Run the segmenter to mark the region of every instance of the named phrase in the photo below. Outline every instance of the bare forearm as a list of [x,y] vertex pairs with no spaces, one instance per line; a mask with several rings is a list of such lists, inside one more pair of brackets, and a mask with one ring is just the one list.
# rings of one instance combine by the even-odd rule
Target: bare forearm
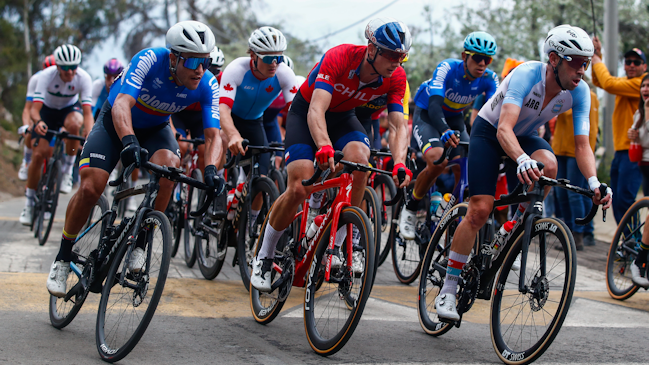
[[499,127],[497,133],[497,138],[500,144],[505,152],[512,160],[516,161],[518,157],[525,153],[518,142],[517,138],[515,134],[512,129]]
[[393,112],[400,115],[395,116],[389,115],[389,128],[390,132],[388,138],[389,145],[395,164],[401,163],[405,163],[405,159],[407,147],[407,121],[403,117],[401,113]]
[[231,114],[231,108],[226,104],[219,104],[220,114],[220,122],[222,130],[223,130],[231,141],[234,137],[240,135],[234,124]]
[[125,107],[121,104],[115,103],[111,111],[112,113],[113,121],[116,132],[120,140],[127,135],[134,135],[134,131],[132,126],[131,117],[131,113],[130,108]]
[[575,154],[577,162],[579,169],[583,176],[587,179],[598,174],[596,172],[596,167],[595,158],[590,145],[586,144],[586,145],[581,144],[576,146],[575,150]]
[[31,125],[32,123],[30,113],[31,115],[31,110],[32,102],[28,101],[27,101],[24,107],[22,115],[22,121],[23,125]]
[[210,128],[205,131],[205,142],[206,146],[205,151],[205,166],[214,165],[218,166],[222,160],[222,153],[223,149],[222,142],[218,128]]
[[311,135],[316,145],[316,148],[319,149],[327,145],[332,145],[331,141],[328,134],[326,121],[324,117],[324,112],[319,110],[316,108],[311,107],[308,112],[307,121]]
[[33,123],[35,123],[41,120],[40,114],[40,110],[41,110],[43,104],[41,103],[32,103],[32,106],[30,112],[30,116]]

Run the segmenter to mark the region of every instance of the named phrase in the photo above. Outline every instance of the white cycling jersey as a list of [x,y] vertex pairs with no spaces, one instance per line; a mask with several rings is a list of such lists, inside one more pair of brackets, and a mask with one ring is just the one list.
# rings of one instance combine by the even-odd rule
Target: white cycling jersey
[[102,92],[105,88],[105,80],[104,78],[100,78],[98,79],[93,81],[92,88],[92,105],[93,107],[97,107],[97,102]]
[[71,82],[66,83],[61,80],[58,70],[56,66],[51,66],[40,73],[37,86],[34,95],[33,102],[38,102],[42,103],[49,108],[59,110],[74,104],[81,98],[81,105],[92,105],[92,80],[89,74],[78,66],[76,74]]
[[574,91],[563,90],[552,99],[542,111],[541,109],[545,98],[546,72],[547,64],[536,61],[531,61],[522,64],[513,70],[503,81],[494,94],[482,107],[478,115],[495,127],[498,126],[502,105],[509,103],[517,105],[521,108],[518,120],[513,130],[516,136],[528,136],[533,134],[538,128],[557,115],[572,109],[573,117],[574,135],[589,135],[590,122],[589,118],[590,108],[590,91],[586,82],[582,80]]
[[39,76],[42,71],[40,70],[31,76],[28,82],[26,97],[26,101],[33,101],[33,100],[37,85]]

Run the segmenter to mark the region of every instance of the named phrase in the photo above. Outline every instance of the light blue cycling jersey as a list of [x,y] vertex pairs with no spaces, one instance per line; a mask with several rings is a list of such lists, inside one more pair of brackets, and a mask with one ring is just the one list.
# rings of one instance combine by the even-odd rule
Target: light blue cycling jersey
[[219,103],[219,83],[211,72],[206,70],[196,90],[190,90],[182,86],[177,86],[172,77],[169,70],[169,59],[170,49],[159,47],[144,49],[135,55],[120,77],[112,84],[108,100],[112,107],[118,94],[127,94],[136,99],[135,105],[131,110],[133,128],[148,128],[160,125],[167,122],[171,114],[179,112],[191,104],[200,101],[202,111],[203,123],[204,128],[220,128]]
[[576,89],[570,91],[564,90],[557,94],[547,105],[545,109],[541,110],[545,97],[546,72],[547,64],[536,61],[530,61],[520,65],[510,73],[500,85],[495,93],[482,107],[478,115],[495,127],[498,126],[502,105],[509,103],[517,105],[521,108],[518,120],[513,130],[516,136],[528,136],[533,134],[538,128],[557,115],[572,109],[573,117],[574,135],[589,135],[590,122],[589,118],[590,108],[590,90],[585,81],[581,80]]
[[432,78],[424,82],[417,91],[415,97],[415,102],[418,107],[428,110],[429,97],[436,95],[444,97],[442,108],[445,117],[453,116],[462,113],[465,108],[472,103],[477,96],[485,92],[488,98],[494,94],[499,85],[498,76],[492,71],[487,68],[482,76],[470,82],[466,77],[464,69],[464,61],[457,59],[448,59],[441,62],[434,71]]

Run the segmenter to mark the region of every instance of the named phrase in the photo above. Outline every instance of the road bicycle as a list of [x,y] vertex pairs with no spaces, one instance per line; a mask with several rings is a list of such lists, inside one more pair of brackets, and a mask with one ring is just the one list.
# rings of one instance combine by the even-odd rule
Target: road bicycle
[[[338,193],[333,203],[321,217],[322,221],[311,238],[307,237],[308,200],[304,202],[302,210],[295,215],[293,221],[278,242],[271,272],[271,291],[265,294],[250,286],[251,309],[254,319],[260,324],[268,324],[279,314],[293,286],[305,287],[304,312],[306,335],[311,348],[319,355],[328,356],[337,352],[346,344],[357,326],[369,296],[375,272],[374,238],[368,217],[362,209],[351,205],[352,172],[357,171],[391,174],[365,165],[344,161],[342,152],[335,152],[334,160],[344,166],[341,176],[327,180],[331,170],[323,171],[316,167],[314,175],[308,180],[301,181],[304,186],[313,185],[314,192],[337,188]],[[270,211],[262,227],[254,249],[255,255],[260,250]],[[336,236],[341,229],[346,229],[346,238],[336,247]],[[332,265],[334,254],[339,265]],[[400,173],[401,179],[405,178],[405,170]],[[315,183],[321,176],[323,181]]]
[[[381,203],[392,200],[396,195],[397,190],[392,177],[384,174],[371,173],[368,178],[367,187],[375,193],[366,192],[364,198],[367,202],[368,206],[365,210],[374,226],[375,239],[377,243],[376,248],[376,267],[378,268],[386,259],[390,251],[390,247],[389,243],[393,240],[390,234],[394,233],[391,229],[392,223],[397,207],[393,205],[389,206]],[[386,170],[387,165],[387,161],[391,159],[391,153],[386,150],[371,150],[371,156],[375,158],[376,167],[381,170]],[[377,204],[372,206],[371,199],[376,199]],[[383,241],[383,234],[388,234],[387,240]],[[374,208],[377,213],[372,213]],[[373,214],[377,215],[374,218]]]
[[[146,330],[154,314],[163,291],[169,269],[172,238],[170,223],[164,213],[152,210],[159,191],[159,180],[163,178],[188,184],[196,188],[209,190],[209,199],[197,213],[192,211],[192,215],[200,215],[206,210],[209,202],[214,195],[214,190],[201,182],[184,176],[181,169],[156,165],[146,160],[146,150],[142,151],[142,168],[150,170],[150,181],[145,185],[136,186],[116,193],[110,211],[106,197],[102,195],[93,210],[88,227],[80,233],[75,242],[67,285],[68,291],[63,298],[51,296],[49,303],[49,314],[52,325],[59,329],[66,327],[77,315],[89,293],[101,293],[96,324],[96,343],[99,354],[104,361],[113,362],[121,360],[131,352]],[[126,217],[115,225],[117,205],[120,201],[137,194],[144,194],[144,198],[133,217]],[[131,259],[135,248],[143,249],[145,258],[143,266],[135,266]],[[132,165],[127,167],[117,180],[109,182],[110,186],[117,186],[128,178],[133,169]]]
[[[529,192],[529,186],[520,184],[512,193],[495,201],[494,212],[496,207],[530,202],[524,214],[515,225],[493,257],[494,219],[493,210],[487,223],[479,232],[471,255],[460,276],[457,297],[457,310],[461,320],[451,322],[438,317],[434,309],[436,297],[443,286],[446,273],[447,259],[455,231],[467,212],[468,203],[457,204],[443,215],[431,239],[423,261],[418,294],[418,313],[421,326],[427,334],[438,336],[448,332],[452,327],[461,325],[463,315],[471,309],[476,299],[491,300],[490,329],[493,346],[500,360],[507,364],[526,364],[535,361],[547,350],[560,330],[569,309],[575,285],[576,267],[576,250],[573,236],[565,223],[555,218],[542,218],[543,209],[544,187],[555,186],[592,198],[595,194],[589,190],[571,185],[567,179],[552,179],[542,175]],[[599,206],[594,205],[586,218],[576,220],[577,224],[587,224],[595,215]],[[518,270],[511,269],[520,253],[520,266]],[[601,185],[600,192],[605,196],[607,186]],[[555,251],[555,246],[562,248]]]
[[[53,154],[45,164],[44,171],[38,183],[34,199],[34,205],[32,209],[32,223],[31,228],[34,232],[34,236],[38,239],[40,246],[44,245],[48,240],[55,217],[62,180],[62,164],[64,153],[64,139],[80,141],[82,145],[86,139],[82,137],[70,134],[66,131],[60,131],[48,130],[46,134],[55,137]],[[38,146],[41,136],[36,136],[34,143],[34,148]]]

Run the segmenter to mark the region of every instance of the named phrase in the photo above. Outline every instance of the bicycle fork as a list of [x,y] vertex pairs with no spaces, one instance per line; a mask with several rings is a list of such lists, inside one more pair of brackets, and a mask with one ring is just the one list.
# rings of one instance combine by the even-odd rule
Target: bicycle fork
[[[537,220],[542,217],[543,211],[543,201],[533,198],[530,204],[531,211],[523,222],[525,222],[521,254],[521,261],[519,281],[519,292],[526,294],[530,289],[525,285],[526,267],[529,248],[531,240],[532,230]],[[539,269],[541,278],[546,276],[546,248],[545,235],[540,235],[539,240],[540,265]]]

